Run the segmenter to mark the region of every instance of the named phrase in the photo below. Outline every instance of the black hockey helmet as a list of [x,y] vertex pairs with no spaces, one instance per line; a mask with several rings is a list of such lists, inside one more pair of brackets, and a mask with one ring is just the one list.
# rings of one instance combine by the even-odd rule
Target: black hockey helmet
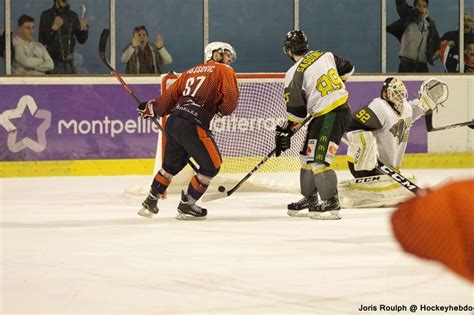
[[309,49],[308,41],[307,37],[303,31],[299,30],[293,30],[289,32],[288,32],[285,39],[283,49],[286,55],[288,49],[290,50],[292,54],[301,55],[305,54]]

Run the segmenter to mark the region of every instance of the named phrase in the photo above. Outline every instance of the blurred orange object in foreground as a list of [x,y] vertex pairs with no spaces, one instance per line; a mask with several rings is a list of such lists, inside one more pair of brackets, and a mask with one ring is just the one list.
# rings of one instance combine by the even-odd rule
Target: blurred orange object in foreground
[[464,180],[449,183],[439,188],[427,191],[399,205],[397,210],[393,214],[391,219],[394,235],[405,251],[422,258],[439,261],[458,274],[474,283],[474,180]]

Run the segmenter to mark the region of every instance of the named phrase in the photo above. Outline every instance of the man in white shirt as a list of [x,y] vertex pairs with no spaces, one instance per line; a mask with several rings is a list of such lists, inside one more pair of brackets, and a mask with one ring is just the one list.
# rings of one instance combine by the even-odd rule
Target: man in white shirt
[[50,71],[55,67],[52,59],[45,48],[41,43],[33,41],[33,36],[35,28],[34,19],[27,15],[23,15],[18,19],[19,32],[18,36],[14,37],[13,42],[15,49],[15,53],[12,65],[12,70],[13,74],[22,75],[44,75],[46,71]]

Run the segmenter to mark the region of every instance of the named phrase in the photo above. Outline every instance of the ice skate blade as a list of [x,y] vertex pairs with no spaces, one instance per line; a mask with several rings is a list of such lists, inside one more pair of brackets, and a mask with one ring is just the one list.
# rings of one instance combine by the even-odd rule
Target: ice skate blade
[[175,215],[175,219],[180,220],[205,220],[206,218],[206,216],[198,217],[193,217],[195,216],[185,214],[178,212],[176,216]]
[[138,215],[143,216],[141,217],[152,218],[154,214],[155,213],[150,212],[149,210],[145,208],[141,208],[138,212]]
[[307,212],[303,212],[300,210],[288,210],[287,213],[288,216],[293,217],[308,217],[308,213]]
[[318,212],[312,212],[308,215],[311,219],[318,220],[337,220],[342,219],[342,217],[339,212],[339,210],[332,210],[334,211]]

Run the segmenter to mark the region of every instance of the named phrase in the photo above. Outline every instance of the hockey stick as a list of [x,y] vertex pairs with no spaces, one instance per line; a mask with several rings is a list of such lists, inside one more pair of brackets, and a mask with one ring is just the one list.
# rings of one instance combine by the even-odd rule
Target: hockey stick
[[474,129],[474,119],[470,121],[460,123],[456,123],[456,124],[438,127],[433,127],[432,116],[434,115],[431,113],[425,115],[425,119],[426,127],[428,132],[432,132],[437,131],[450,129],[460,127],[466,126],[472,129]]
[[[266,155],[263,160],[262,160],[241,180],[231,189],[227,192],[224,186],[219,186],[218,188],[219,192],[215,193],[210,193],[203,196],[202,201],[206,202],[227,197],[231,195],[249,178],[264,164],[277,152],[275,147],[271,152]],[[312,116],[307,116],[304,121],[295,127],[292,131],[295,133],[299,131],[303,126],[313,118]]]
[[[142,103],[140,99],[136,95],[133,91],[122,78],[118,72],[112,67],[107,59],[105,49],[106,51],[106,47],[110,33],[110,29],[103,29],[103,30],[100,36],[99,45],[99,56],[102,61],[107,67],[111,72],[118,80],[126,91],[138,104]],[[170,139],[174,140],[174,138],[167,134],[164,128],[159,122],[156,117],[149,117],[152,121],[161,131],[165,136],[170,138]],[[197,166],[189,159],[188,163],[197,174],[198,171]]]
[[420,193],[422,189],[414,183],[409,180],[401,174],[390,167],[386,165],[379,161],[378,162],[376,166],[376,169],[385,174],[405,188],[411,192],[416,195]]
[[[377,164],[374,168],[385,174],[405,188],[415,194],[418,194],[422,189],[414,183],[392,168],[391,167],[384,164],[379,160],[377,160]],[[343,137],[340,142],[342,142],[348,146],[349,144],[348,140],[347,139]]]

